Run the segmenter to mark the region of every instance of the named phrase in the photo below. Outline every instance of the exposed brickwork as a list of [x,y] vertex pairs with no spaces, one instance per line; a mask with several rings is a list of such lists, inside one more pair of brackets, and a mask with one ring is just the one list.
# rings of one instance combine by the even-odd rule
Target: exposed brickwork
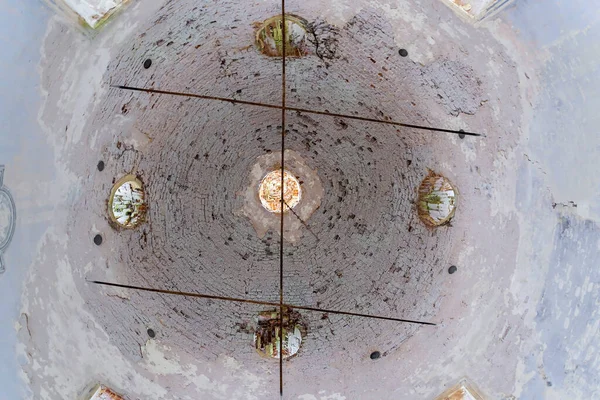
[[[88,276],[137,285],[278,302],[279,298],[279,234],[273,231],[260,240],[249,221],[235,214],[241,200],[235,195],[247,186],[248,172],[259,156],[280,150],[281,112],[274,110],[193,99],[110,89],[88,121],[90,131],[99,132],[107,168],[89,181],[97,204],[104,202],[113,181],[126,173],[137,173],[145,183],[149,209],[146,223],[133,231],[122,231],[106,236],[110,251],[105,264],[94,263]],[[306,223],[318,238],[306,232],[299,243],[284,246],[285,302],[356,312],[426,320],[434,319],[439,303],[439,290],[454,242],[450,226],[431,231],[421,225],[415,209],[416,189],[430,167],[432,134],[384,125],[287,112],[286,147],[300,153],[312,169],[317,170],[325,191],[320,207]],[[278,104],[281,98],[281,62],[245,47],[253,43],[251,23],[276,12],[278,3],[241,9],[235,0],[199,8],[194,1],[170,2],[147,28],[112,61],[105,78],[112,83],[240,98]],[[443,125],[428,111],[433,103],[442,111],[447,103],[437,102],[428,84],[427,69],[409,60],[399,63],[388,23],[379,14],[366,10],[338,32],[337,54],[326,62],[313,55],[289,61],[288,104],[426,125]],[[252,345],[253,316],[266,308],[95,288],[86,291],[87,305],[120,350],[137,360],[149,326],[154,327],[158,338],[203,360],[225,353],[251,365],[257,361]],[[304,312],[309,332],[291,371],[317,374],[314,364],[327,365],[329,357],[359,359],[375,348],[385,355],[400,347],[418,328],[414,325]],[[79,210],[89,210],[90,199],[80,199]],[[429,94],[428,107],[418,103],[422,93]],[[151,69],[143,69],[143,60],[152,58]]]

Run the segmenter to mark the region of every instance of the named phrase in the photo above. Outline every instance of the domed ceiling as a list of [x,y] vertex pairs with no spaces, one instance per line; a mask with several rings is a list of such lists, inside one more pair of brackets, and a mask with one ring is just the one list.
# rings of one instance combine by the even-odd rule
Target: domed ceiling
[[[507,295],[489,292],[494,285],[508,290],[517,255],[519,225],[504,204],[514,196],[515,169],[511,167],[528,93],[518,83],[524,77],[496,32],[460,23],[441,2],[379,4],[285,0],[286,23],[282,23],[282,2],[229,0],[209,1],[176,0],[159,6],[129,7],[92,40],[55,22],[49,29],[42,66],[42,83],[47,96],[40,118],[53,139],[63,170],[68,209],[54,237],[46,240],[44,252],[64,255],[55,274],[44,281],[54,288],[28,307],[28,325],[62,318],[43,312],[40,304],[72,296],[79,322],[61,324],[55,333],[82,332],[51,349],[38,342],[39,367],[73,372],[74,388],[61,377],[55,393],[70,393],[83,379],[102,381],[130,398],[224,399],[241,398],[339,399],[432,398],[465,376],[484,382],[487,393],[508,393],[514,377],[501,377],[492,385],[485,379],[497,352],[505,354],[503,364],[517,368],[512,344],[524,331],[514,328],[522,316],[504,312],[484,328],[469,318],[475,314],[491,314]],[[35,367],[27,370],[34,391],[42,392]],[[77,371],[63,361],[71,357],[86,368]],[[491,345],[489,337],[502,337],[502,343]],[[481,342],[481,351],[464,352]],[[277,344],[284,340],[283,358]]]
[[[285,28],[292,30],[294,20],[306,24],[304,50],[286,58],[261,53],[260,29],[282,36],[277,46],[292,46],[303,39],[282,29],[280,2],[269,2],[247,9],[238,0],[201,5],[194,1],[170,2],[113,57],[103,80],[111,85],[88,120],[85,131],[96,132],[106,169],[91,174],[88,190],[96,196],[82,196],[73,212],[86,213],[93,200],[101,217],[111,185],[124,174],[135,174],[144,182],[148,211],[146,223],[133,230],[102,230],[111,249],[104,264],[93,263],[86,278],[136,286],[280,303],[280,283],[284,304],[429,322],[437,320],[441,292],[461,230],[449,225],[434,230],[421,223],[416,209],[417,187],[435,165],[431,147],[464,140],[464,145],[477,149],[487,138],[410,128],[376,121],[405,123],[452,130],[485,131],[501,122],[483,110],[474,121],[456,119],[450,127],[443,115],[475,114],[488,100],[482,79],[470,65],[459,59],[445,59],[427,67],[400,55],[391,24],[376,10],[364,10],[338,28],[319,18],[300,2],[285,4],[302,18],[291,17]],[[121,289],[87,287],[83,294],[88,307],[121,352],[138,362],[148,327],[157,331],[159,337],[200,360],[212,360],[224,353],[233,357],[246,369],[269,368],[274,390],[278,387],[277,364],[264,364],[251,346],[257,313],[269,307],[139,293]],[[308,332],[298,356],[284,364],[284,387],[308,380],[331,379],[320,372],[333,360],[360,368],[373,350],[380,351],[384,357],[397,351],[411,336],[431,327],[322,312],[301,311]],[[270,213],[258,205],[260,178],[283,167],[298,179],[302,193],[296,212]],[[465,163],[444,170],[449,176],[476,174],[472,165]],[[466,218],[471,200],[466,198],[456,218]],[[461,185],[461,192],[473,193],[476,179]],[[186,94],[239,100],[243,103],[195,97]],[[89,239],[82,233],[80,246],[89,246]],[[82,266],[92,261],[84,258],[73,263]],[[299,112],[293,108],[314,110],[323,113]],[[280,243],[280,218],[285,239]],[[286,111],[280,109],[285,90]]]

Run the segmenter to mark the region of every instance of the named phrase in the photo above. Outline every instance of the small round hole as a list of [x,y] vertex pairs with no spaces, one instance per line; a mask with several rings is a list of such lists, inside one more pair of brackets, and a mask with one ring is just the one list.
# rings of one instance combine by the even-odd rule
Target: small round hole
[[150,59],[146,59],[143,65],[145,69],[149,69],[150,68],[152,64],[152,60]]
[[370,354],[370,359],[375,360],[379,359],[381,357],[381,353],[379,351],[375,351]]
[[102,236],[100,234],[96,234],[93,240],[96,245],[99,246],[102,244],[103,240]]
[[150,338],[154,338],[156,335],[154,330],[153,329],[149,329],[148,328],[147,333]]
[[[464,139],[466,135],[463,133],[459,133],[459,135],[458,135],[460,139]],[[459,132],[466,132],[462,129],[460,129]]]
[[403,57],[407,57],[408,55],[408,51],[405,49],[400,49],[399,51],[399,55]]
[[99,161],[97,165],[98,172],[99,171],[103,171],[105,167],[105,165],[104,161]]
[[448,272],[449,274],[453,274],[457,271],[457,267],[453,265],[454,266],[449,267]]

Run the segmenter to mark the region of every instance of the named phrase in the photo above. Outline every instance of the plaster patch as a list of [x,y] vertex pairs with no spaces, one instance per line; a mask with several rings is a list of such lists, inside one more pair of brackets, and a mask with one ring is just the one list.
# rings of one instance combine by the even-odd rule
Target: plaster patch
[[[95,323],[92,317],[85,311],[83,301],[76,287],[69,262],[63,259],[59,259],[51,264],[55,265],[54,276],[47,277],[53,280],[53,286],[46,285],[38,274],[36,284],[28,287],[23,293],[23,299],[34,299],[31,303],[23,301],[22,313],[28,316],[28,329],[21,328],[20,337],[26,331],[31,333],[24,338],[26,346],[21,353],[27,360],[30,352],[35,351],[38,368],[32,363],[30,368],[44,380],[53,380],[52,388],[39,388],[40,399],[75,398],[80,388],[85,386],[90,374],[96,374],[107,366],[106,360],[110,359],[110,370],[106,375],[115,387],[127,387],[144,396],[162,396],[167,393],[165,389],[140,375],[130,376],[132,365],[124,359],[119,350],[110,343],[108,338]],[[56,254],[63,254],[56,248],[61,246],[61,236],[56,236],[57,240],[52,239],[53,235],[47,235],[44,240],[46,249],[53,248]],[[42,309],[42,305],[48,303],[55,304],[53,308]],[[32,268],[30,279],[37,274],[37,268]],[[41,331],[48,332],[44,339],[41,335]],[[27,364],[23,369],[29,377]],[[32,289],[38,294],[33,294]]]
[[348,398],[339,393],[335,393],[330,395],[324,395],[324,391],[320,391],[319,393],[319,397],[316,396],[311,394],[305,394],[298,396],[298,400],[345,400]]
[[[297,194],[290,193],[289,201],[297,205],[289,204],[292,208],[291,212],[284,212],[284,239],[295,244],[304,234],[302,229],[307,227],[306,223],[314,212],[319,208],[324,194],[324,190],[317,172],[309,167],[297,151],[285,150],[286,170],[290,175],[290,180],[298,183]],[[274,152],[269,154],[258,157],[256,162],[252,167],[248,176],[248,186],[243,190],[237,193],[237,197],[243,201],[242,207],[235,211],[235,215],[244,215],[250,220],[257,234],[261,239],[269,231],[280,233],[280,214],[270,210],[265,204],[269,205],[264,199],[261,181],[264,183],[263,177],[267,176],[272,173],[279,176],[278,171],[280,167],[281,152]],[[279,206],[275,200],[270,207],[276,210]]]

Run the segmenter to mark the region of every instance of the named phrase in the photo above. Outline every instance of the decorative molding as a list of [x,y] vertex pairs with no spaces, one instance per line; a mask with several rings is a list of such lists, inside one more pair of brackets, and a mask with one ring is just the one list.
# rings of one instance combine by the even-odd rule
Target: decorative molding
[[105,25],[115,14],[119,13],[122,9],[131,0],[79,0],[75,1],[71,0],[43,0],[54,12],[73,22],[76,27],[85,33],[93,35],[96,31]]
[[515,2],[515,0],[444,0],[442,1],[457,13],[462,19],[476,24],[482,22],[491,18],[504,9]]
[[8,188],[3,185],[3,182],[5,166],[0,164],[0,274],[4,273],[6,268],[3,254],[11,243],[16,227],[16,220],[17,216],[15,202]]

